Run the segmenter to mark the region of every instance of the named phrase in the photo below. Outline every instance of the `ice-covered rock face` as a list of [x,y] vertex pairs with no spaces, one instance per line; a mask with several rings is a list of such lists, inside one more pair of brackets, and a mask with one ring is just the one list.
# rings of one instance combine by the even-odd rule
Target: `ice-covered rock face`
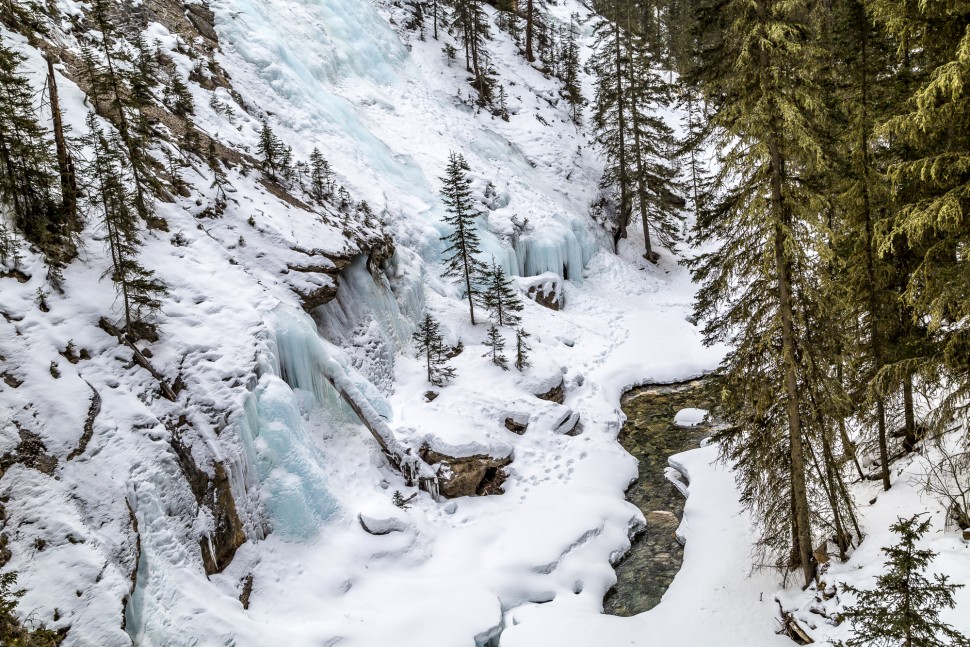
[[[451,81],[427,75],[369,0],[276,0],[269,2],[215,0],[216,25],[225,46],[226,68],[241,68],[234,76],[235,83],[255,86],[262,96],[261,108],[272,112],[274,126],[293,147],[299,159],[318,146],[356,196],[364,197],[386,222],[397,243],[418,251],[426,263],[438,264],[443,247],[439,239],[445,232],[439,182],[450,150],[462,151],[468,160],[483,215],[479,222],[485,262],[494,257],[511,275],[528,276],[549,272],[581,282],[583,269],[600,245],[585,216],[595,179],[586,176],[589,152],[565,156],[545,145],[523,146],[511,142],[520,132],[507,130],[504,123],[457,108]],[[411,42],[411,48],[433,49],[440,58],[440,43]],[[524,140],[539,140],[527,133]]]

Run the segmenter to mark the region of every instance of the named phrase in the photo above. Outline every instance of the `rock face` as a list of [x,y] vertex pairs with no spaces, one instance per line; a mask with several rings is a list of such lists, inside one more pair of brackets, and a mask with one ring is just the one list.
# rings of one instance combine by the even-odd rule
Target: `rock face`
[[562,285],[562,278],[552,272],[519,280],[520,284],[528,297],[540,305],[555,311],[561,310],[565,306]]
[[536,394],[537,398],[561,404],[565,401],[565,389],[564,380],[561,378],[558,384],[546,392]]
[[526,431],[528,427],[528,419],[521,419],[517,420],[516,417],[506,417],[504,421],[504,425],[509,431],[522,436]]
[[247,539],[243,524],[236,508],[236,504],[232,494],[230,481],[224,465],[220,462],[214,462],[214,474],[213,478],[197,465],[189,448],[183,445],[179,436],[175,433],[172,438],[171,445],[184,476],[198,504],[211,512],[214,522],[214,531],[212,535],[202,538],[199,542],[205,571],[208,576],[220,572],[232,561],[236,551]]
[[436,451],[426,445],[421,448],[419,455],[422,459],[433,467],[438,473],[440,494],[448,498],[504,493],[501,487],[508,474],[502,469],[513,461],[512,455],[502,458],[498,458],[484,454],[477,454],[465,457],[452,457]]

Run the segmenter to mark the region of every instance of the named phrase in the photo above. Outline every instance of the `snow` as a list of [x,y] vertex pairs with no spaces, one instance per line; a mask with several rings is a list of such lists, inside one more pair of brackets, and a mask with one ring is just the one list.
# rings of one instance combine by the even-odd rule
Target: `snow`
[[703,423],[709,413],[705,410],[696,408],[685,408],[678,411],[674,419],[674,424],[683,427],[693,427]]
[[[379,236],[375,229],[283,202],[237,168],[229,170],[228,208],[221,219],[195,217],[215,196],[208,168],[185,168],[185,179],[201,197],[156,205],[172,233],[146,233],[143,259],[169,287],[155,344],[142,343],[157,370],[186,384],[176,404],[160,398],[154,380],[96,322],[115,307],[103,242],[92,224],[85,230],[84,253],[69,269],[66,295],[50,295],[51,313],[36,308],[45,269],[34,254],[26,254],[27,284],[1,278],[0,362],[24,384],[15,390],[0,381],[0,452],[19,443],[18,425],[36,434],[59,463],[51,475],[17,465],[0,477],[12,559],[26,593],[18,612],[55,627],[71,627],[64,646],[185,645],[481,645],[790,644],[772,633],[779,583],[771,573],[750,574],[752,534],[728,468],[713,463],[716,447],[699,448],[671,459],[690,479],[684,523],[685,563],[659,608],[630,619],[602,616],[602,597],[616,579],[610,563],[624,553],[643,516],[623,496],[638,467],[615,440],[623,421],[619,397],[633,385],[689,379],[714,369],[726,349],[703,347],[699,330],[688,321],[694,289],[677,258],[665,253],[656,267],[643,261],[637,228],[613,255],[588,217],[602,162],[556,98],[557,83],[525,63],[504,34],[491,47],[513,113],[508,122],[473,108],[461,66],[448,66],[439,42],[399,36],[388,23],[397,9],[360,0],[212,0],[223,49],[218,56],[239,95],[217,90],[218,99],[235,107],[232,121],[209,106],[210,93],[191,83],[199,128],[251,153],[263,118],[302,160],[318,146],[356,198],[368,200],[393,237],[397,253],[372,274],[359,241]],[[483,261],[493,255],[524,289],[538,284],[562,290],[564,309],[557,313],[525,299],[524,326],[531,334],[531,369],[503,371],[482,357],[485,325],[472,326],[457,287],[440,278],[443,225],[438,178],[452,149],[468,158],[482,212]],[[407,485],[332,385],[351,395],[386,445],[412,458],[424,442],[455,456],[512,457],[502,495],[443,501]],[[205,576],[199,545],[212,540],[215,521],[188,486],[173,446],[179,442],[209,477],[223,464],[247,539],[223,573]],[[850,563],[831,573],[864,584],[877,573],[878,547],[896,510],[921,505],[906,472],[865,516],[872,534]],[[411,347],[412,326],[427,310],[440,321],[447,343],[465,348],[452,362],[458,377],[428,402],[429,385]],[[292,271],[310,258],[355,257],[339,276],[338,298],[307,315],[296,292],[333,285],[329,274]],[[940,551],[939,566],[968,581],[966,546],[942,531],[930,541]],[[84,132],[83,95],[66,77],[58,81],[73,132]],[[68,462],[82,435],[93,389],[104,399],[87,449]],[[30,57],[26,66],[39,86],[45,63],[22,39],[2,33]],[[60,355],[70,339],[93,358],[73,365]],[[572,0],[551,8],[560,21],[587,10]],[[177,38],[155,23],[150,34],[171,51]],[[563,405],[534,397],[563,382]],[[529,423],[522,436],[505,429],[505,418]],[[249,609],[239,601],[243,582],[253,578]],[[395,491],[412,498],[406,510],[392,504]],[[171,53],[184,76],[193,62]],[[795,594],[784,602],[794,609],[808,603]],[[77,14],[73,1],[58,1],[65,14]],[[578,418],[578,436],[561,433]]]

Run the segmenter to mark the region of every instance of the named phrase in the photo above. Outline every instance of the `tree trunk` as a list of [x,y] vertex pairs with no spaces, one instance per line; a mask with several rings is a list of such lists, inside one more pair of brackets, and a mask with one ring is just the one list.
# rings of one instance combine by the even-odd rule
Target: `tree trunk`
[[[771,94],[776,89],[769,87],[764,89],[769,98],[769,130],[767,140],[770,158],[770,182],[774,221],[774,260],[782,339],[783,379],[787,405],[791,468],[791,477],[798,550],[805,586],[809,585],[814,577],[815,569],[807,492],[797,370],[796,344],[793,320],[793,309],[791,287],[791,264],[785,252],[786,229],[791,227],[791,216],[783,197],[784,163],[778,144],[777,108]],[[759,60],[764,74],[768,73],[768,53],[761,47]]]
[[59,170],[63,212],[67,220],[68,236],[78,233],[80,229],[80,223],[78,219],[76,183],[73,164],[67,149],[59,103],[59,98],[55,74],[52,60],[47,57],[48,79],[54,136]]
[[627,181],[627,166],[625,142],[626,124],[624,114],[623,74],[622,67],[621,35],[618,23],[614,21],[614,29],[615,79],[617,86],[617,100],[619,151],[618,162],[620,170],[619,175],[620,202],[619,207],[618,228],[614,235],[614,250],[616,250],[619,240],[627,237],[627,228],[629,221],[630,210]]
[[527,61],[531,63],[535,61],[535,57],[533,51],[534,12],[534,0],[526,0],[526,31],[525,52]]
[[912,374],[907,374],[903,382],[904,404],[905,427],[904,448],[907,452],[913,451],[919,439],[916,427],[913,396],[913,378]]

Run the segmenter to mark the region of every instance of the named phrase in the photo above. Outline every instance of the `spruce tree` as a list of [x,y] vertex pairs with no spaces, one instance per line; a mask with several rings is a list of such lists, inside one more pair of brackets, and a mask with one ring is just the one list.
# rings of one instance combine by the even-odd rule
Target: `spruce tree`
[[[596,139],[604,153],[606,162],[600,188],[608,194],[609,203],[605,208],[615,248],[621,238],[625,238],[632,213],[632,168],[628,146],[630,105],[625,81],[630,63],[624,45],[625,36],[622,32],[618,20],[600,15],[595,20],[594,29],[595,43],[590,65],[595,75],[595,89],[592,124],[596,133]],[[604,0],[599,10],[601,14],[612,14],[618,18],[622,3],[618,0]]]
[[563,81],[562,96],[569,105],[570,117],[572,121],[577,127],[582,126],[583,120],[583,107],[586,101],[583,95],[580,76],[581,67],[579,38],[580,34],[579,27],[580,18],[576,12],[570,15],[570,22],[566,30],[563,42],[558,76]]
[[124,155],[124,145],[119,135],[106,134],[95,116],[92,112],[87,119],[88,133],[83,140],[92,157],[83,169],[89,190],[87,197],[92,209],[99,213],[102,226],[105,232],[112,263],[109,273],[122,302],[126,334],[133,340],[142,335],[150,324],[149,319],[160,307],[160,298],[167,290],[138,260],[138,252],[141,242],[138,233],[137,194],[133,187],[136,183],[130,162]]
[[56,247],[66,242],[66,221],[58,191],[59,178],[49,134],[39,123],[34,106],[34,91],[27,80],[16,71],[24,58],[0,42],[0,201],[13,215],[14,223],[28,241],[37,245],[51,255],[57,256]]
[[522,319],[518,313],[523,310],[523,306],[516,290],[511,286],[511,282],[505,274],[503,267],[497,264],[493,257],[491,265],[486,271],[483,277],[482,305],[491,312],[493,319],[500,326],[517,326]]
[[279,182],[290,173],[287,149],[283,143],[276,135],[265,120],[261,127],[257,148],[261,162],[261,169],[273,182]]
[[528,368],[531,364],[528,359],[531,348],[528,344],[527,339],[532,336],[521,327],[516,329],[516,355],[514,364],[516,369],[521,372]]
[[675,146],[673,131],[666,123],[662,115],[669,103],[669,87],[660,74],[649,39],[634,33],[632,26],[627,29],[625,41],[629,71],[627,92],[630,108],[629,124],[631,132],[628,139],[632,144],[631,154],[633,165],[631,172],[633,202],[640,217],[644,238],[644,258],[655,263],[660,256],[653,248],[654,237],[665,248],[673,250],[680,237],[683,217],[681,211],[683,200],[679,195],[680,188],[672,158]]
[[970,34],[965,27],[970,21],[970,8],[964,3],[905,3],[875,0],[870,4],[879,20],[896,39],[903,54],[900,80],[913,89],[912,97],[879,129],[903,155],[892,161],[888,173],[899,207],[889,232],[880,239],[880,252],[896,251],[901,244],[916,254],[913,268],[905,284],[903,298],[914,310],[910,322],[925,323],[933,344],[921,357],[906,358],[886,368],[887,377],[911,383],[911,372],[918,369],[922,378],[932,384],[946,385],[935,419],[942,424],[957,414],[970,415],[970,331],[965,324],[970,315],[970,260],[965,252],[970,242],[970,220],[967,202],[970,195],[970,178],[965,170],[970,164],[970,97],[964,90],[970,82]]
[[455,376],[455,369],[447,365],[448,359],[446,350],[440,330],[440,325],[427,313],[412,337],[419,356],[423,356],[426,366],[428,382],[439,387],[443,386]]
[[668,104],[669,89],[658,72],[652,42],[641,33],[642,26],[633,13],[637,8],[620,0],[603,2],[603,16],[597,18],[595,51],[590,63],[597,78],[593,120],[597,140],[605,153],[606,163],[600,186],[612,199],[611,225],[615,245],[626,236],[635,211],[640,218],[644,233],[645,257],[654,263],[659,259],[653,244],[655,237],[662,246],[672,249],[680,236],[683,201],[672,160],[675,150],[672,130],[658,113]]
[[481,253],[480,242],[476,229],[475,220],[480,215],[472,198],[471,181],[467,175],[470,169],[462,154],[451,152],[445,176],[441,178],[443,199],[448,213],[443,219],[446,224],[454,228],[452,233],[440,239],[450,244],[445,251],[445,269],[443,276],[459,279],[464,283],[465,295],[468,300],[471,322],[475,326],[475,304],[481,297],[480,281],[486,270],[486,265],[475,256]]
[[487,352],[482,356],[490,358],[491,362],[504,370],[508,370],[508,360],[504,353],[506,343],[499,328],[494,323],[491,324],[483,341],[483,344],[488,347]]
[[311,197],[318,203],[322,203],[332,198],[333,194],[333,173],[329,163],[323,156],[318,148],[314,148],[310,156],[309,162],[310,166],[309,175],[309,192]]
[[464,49],[466,70],[472,74],[472,85],[478,93],[480,105],[485,106],[492,104],[495,81],[491,74],[490,57],[485,46],[491,37],[488,20],[482,5],[482,0],[451,0],[451,18],[450,27],[460,40]]
[[[97,32],[97,53],[87,47],[82,50],[82,75],[89,87],[88,94],[93,99],[96,111],[109,119],[115,124],[119,136],[125,147],[134,181],[134,203],[138,216],[150,224],[154,222],[152,201],[149,192],[150,187],[157,186],[151,167],[152,159],[148,152],[148,132],[147,119],[142,111],[151,95],[146,91],[133,92],[132,75],[125,70],[132,63],[124,46],[124,36],[113,18],[112,0],[91,0],[90,17]],[[135,73],[138,83],[133,85],[137,91],[140,84],[151,84],[151,80]]]
[[[722,49],[706,61],[717,73],[705,75],[705,92],[723,98],[713,119],[723,153],[722,183],[733,185],[709,212],[702,212],[696,235],[701,245],[718,241],[719,248],[692,261],[695,280],[701,284],[695,312],[706,324],[704,331],[706,343],[728,342],[733,348],[721,366],[719,414],[732,424],[719,434],[722,456],[734,463],[742,498],[758,520],[761,548],[782,568],[798,566],[807,585],[815,574],[813,520],[834,527],[838,518],[852,525],[852,503],[838,475],[843,448],[831,425],[844,414],[846,399],[832,373],[838,332],[822,288],[826,267],[824,202],[810,178],[826,160],[815,128],[819,121],[820,91],[805,71],[813,69],[820,54],[811,41],[809,2],[729,0],[720,7],[729,24]],[[843,544],[849,530],[843,527]]]
[[937,553],[929,550],[919,549],[915,546],[929,528],[930,520],[916,515],[907,519],[900,518],[890,529],[899,535],[899,544],[881,549],[888,558],[886,562],[887,572],[877,578],[875,589],[861,591],[850,585],[844,585],[842,590],[856,594],[856,603],[843,610],[843,617],[852,623],[853,634],[849,641],[837,643],[842,647],[969,647],[970,640],[940,619],[940,610],[955,607],[954,592],[964,585],[949,584],[949,576],[936,574],[931,581],[923,573]]

